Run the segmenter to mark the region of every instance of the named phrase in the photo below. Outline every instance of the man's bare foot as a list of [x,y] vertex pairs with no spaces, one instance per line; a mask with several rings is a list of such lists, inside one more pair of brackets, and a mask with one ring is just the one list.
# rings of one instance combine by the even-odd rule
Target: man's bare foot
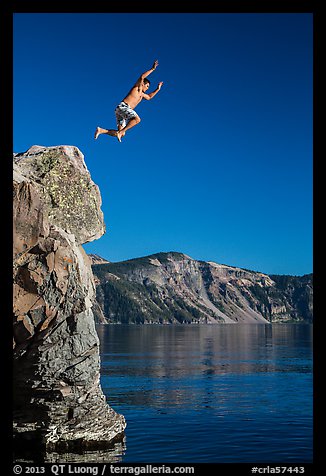
[[121,142],[121,137],[125,136],[123,135],[125,134],[121,131],[117,131],[116,134],[117,139],[118,137],[119,142]]
[[94,135],[94,139],[97,139],[101,132],[99,127],[97,127],[95,132]]

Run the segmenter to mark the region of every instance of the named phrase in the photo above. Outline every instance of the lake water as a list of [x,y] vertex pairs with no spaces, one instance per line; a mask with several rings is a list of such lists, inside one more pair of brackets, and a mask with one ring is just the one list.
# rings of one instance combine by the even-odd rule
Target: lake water
[[114,460],[122,462],[213,463],[279,462],[290,463],[312,463],[312,415],[313,399],[312,376],[312,326],[289,324],[267,325],[222,325],[176,325],[172,326],[102,325],[97,326],[101,344],[101,384],[109,404],[126,418],[127,424],[125,442],[115,448]]

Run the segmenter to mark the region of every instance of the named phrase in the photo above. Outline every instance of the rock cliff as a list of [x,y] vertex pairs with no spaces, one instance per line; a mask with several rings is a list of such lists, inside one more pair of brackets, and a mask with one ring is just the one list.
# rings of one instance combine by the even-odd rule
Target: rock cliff
[[312,274],[301,277],[287,276],[273,276],[213,262],[198,261],[181,253],[172,252],[158,254],[117,263],[92,264],[97,290],[97,300],[101,313],[96,309],[97,322],[132,323],[258,323],[281,322],[312,322]]
[[13,214],[14,238],[13,248],[14,258],[14,315],[13,319],[14,345],[13,383],[14,387],[14,441],[25,445],[28,441],[34,444],[38,443],[47,450],[65,450],[103,447],[122,437],[126,425],[124,417],[116,413],[107,403],[100,385],[99,339],[95,328],[92,307],[95,297],[95,286],[90,261],[81,245],[100,237],[105,231],[99,190],[92,180],[85,164],[83,155],[77,147],[69,146],[44,147],[34,146],[24,153],[14,154],[13,190],[14,194]]

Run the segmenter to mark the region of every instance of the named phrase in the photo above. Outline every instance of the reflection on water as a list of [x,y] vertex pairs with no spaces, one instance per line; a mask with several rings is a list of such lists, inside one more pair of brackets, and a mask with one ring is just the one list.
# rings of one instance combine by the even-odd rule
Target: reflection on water
[[158,326],[97,326],[101,344],[101,380],[103,390],[114,409],[126,417],[127,449],[122,461],[139,462],[157,461],[186,462],[310,461],[312,457],[312,326],[297,325],[225,325]]
[[[297,338],[303,339],[302,331],[305,326],[291,325],[227,325],[179,326],[109,326],[101,325],[97,328],[101,343],[101,359],[105,362],[108,355],[115,360],[115,367],[124,366],[127,360],[131,371],[133,367],[135,374],[143,371],[139,364],[140,360],[147,362],[146,367],[150,375],[158,377],[165,377],[203,372],[218,374],[233,372],[272,371],[283,369],[277,367],[282,364],[292,365],[292,363],[283,359],[287,354],[292,356],[292,351],[297,345]],[[307,325],[308,332],[306,336],[307,342],[311,341],[312,327]],[[148,362],[153,358],[152,363]]]
[[55,452],[37,453],[30,451],[21,451],[15,454],[15,463],[25,462],[44,463],[116,463],[121,462],[122,457],[126,450],[125,439],[124,437],[123,441],[115,443],[110,449],[97,451],[85,451],[77,453],[59,453]]

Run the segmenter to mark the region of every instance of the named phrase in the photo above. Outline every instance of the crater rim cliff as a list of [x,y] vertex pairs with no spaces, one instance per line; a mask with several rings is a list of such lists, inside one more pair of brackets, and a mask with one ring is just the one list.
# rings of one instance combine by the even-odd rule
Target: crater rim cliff
[[[226,323],[268,324],[275,322],[312,322],[313,318],[312,310],[313,302],[312,273],[301,277],[285,275],[274,275],[211,261],[197,260],[181,252],[172,251],[156,253],[119,262],[93,263],[92,267],[95,277],[98,305],[96,309],[97,322],[104,323],[188,324],[195,323],[217,324]],[[134,309],[130,314],[129,309]]]

